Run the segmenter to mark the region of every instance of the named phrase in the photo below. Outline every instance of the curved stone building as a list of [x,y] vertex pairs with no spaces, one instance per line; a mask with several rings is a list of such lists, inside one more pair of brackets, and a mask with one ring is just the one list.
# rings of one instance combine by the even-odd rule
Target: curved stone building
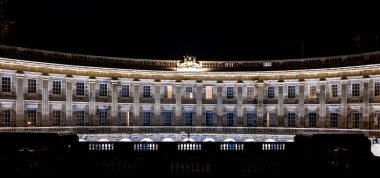
[[136,59],[95,56],[46,51],[1,45],[0,50],[0,131],[73,131],[79,133],[150,133],[155,132],[178,133],[182,132],[197,133],[231,133],[294,134],[298,132],[362,132],[369,136],[379,136],[380,120],[380,52],[376,52],[339,56],[312,58],[256,61],[196,61],[195,57],[187,57],[183,60],[160,60]]

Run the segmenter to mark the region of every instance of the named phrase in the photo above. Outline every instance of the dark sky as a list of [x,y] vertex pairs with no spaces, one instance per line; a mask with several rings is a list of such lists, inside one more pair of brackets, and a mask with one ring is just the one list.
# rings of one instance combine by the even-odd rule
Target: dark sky
[[115,1],[67,0],[33,1],[9,0],[6,10],[11,18],[16,21],[7,43],[14,45],[52,50],[99,55],[144,58],[180,59],[185,55],[194,55],[203,60],[251,60],[306,57],[345,54],[376,50],[378,41],[380,16],[375,5],[343,7],[339,6],[333,7],[326,5],[288,5],[276,4],[276,7],[271,4],[266,5],[252,4],[171,4],[153,4],[146,2],[139,4],[128,4]]

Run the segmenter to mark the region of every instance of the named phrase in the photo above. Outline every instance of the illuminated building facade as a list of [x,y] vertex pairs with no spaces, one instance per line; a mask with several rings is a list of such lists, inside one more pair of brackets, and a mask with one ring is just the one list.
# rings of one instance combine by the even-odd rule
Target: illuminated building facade
[[216,133],[222,132],[231,133],[284,133],[334,131],[364,132],[369,135],[379,135],[380,117],[380,52],[367,53],[352,55],[302,59],[271,60],[261,61],[198,61],[193,57],[185,57],[185,61],[116,58],[63,53],[7,46],[0,46],[0,115],[2,131],[33,130],[41,130],[58,131],[73,130],[79,133],[146,132],[178,132],[182,131]]

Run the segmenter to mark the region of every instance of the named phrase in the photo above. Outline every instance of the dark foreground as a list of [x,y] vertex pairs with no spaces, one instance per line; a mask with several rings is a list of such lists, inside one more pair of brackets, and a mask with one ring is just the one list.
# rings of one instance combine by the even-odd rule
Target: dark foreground
[[380,159],[373,156],[370,150],[370,141],[362,134],[331,134],[297,135],[293,143],[288,142],[284,143],[275,142],[271,143],[251,142],[230,142],[226,143],[214,142],[156,142],[78,142],[78,138],[75,134],[41,133],[0,133],[1,146],[0,151],[0,169],[3,175],[10,175],[14,177],[26,176],[31,177],[37,176],[42,177],[75,177],[79,176],[92,177],[144,177],[149,176],[160,177],[164,176],[179,177],[212,177],[217,176],[256,177],[279,176],[283,177],[290,176],[294,177],[337,176],[347,176],[356,175],[367,176],[379,173]]

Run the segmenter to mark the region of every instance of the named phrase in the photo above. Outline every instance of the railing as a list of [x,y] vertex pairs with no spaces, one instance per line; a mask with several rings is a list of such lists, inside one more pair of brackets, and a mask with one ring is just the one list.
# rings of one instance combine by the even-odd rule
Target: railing
[[286,146],[285,148],[286,144],[284,143],[262,143],[262,150],[265,151],[276,151],[285,150]]
[[202,149],[202,144],[200,143],[178,143],[178,151],[201,151]]
[[243,151],[244,149],[244,143],[221,143],[220,146],[220,150],[223,151]]
[[[87,66],[108,67],[132,69],[159,70],[175,70],[180,61],[176,60],[163,60],[141,59],[96,56],[88,55],[66,53],[41,50],[18,47],[4,45],[0,45],[0,56],[16,59],[63,64],[67,64]],[[365,53],[350,55],[332,56],[311,58],[293,59],[244,61],[200,61],[201,66],[209,71],[260,71],[283,70],[306,69],[351,66],[371,64],[376,64],[380,58],[380,52],[368,52],[370,53]]]
[[134,147],[133,145],[134,151],[157,151],[159,147],[158,148],[158,143],[134,143]]
[[326,128],[297,128],[275,127],[217,127],[195,126],[63,126],[61,127],[0,127],[0,132],[72,132],[80,134],[89,134],[112,133],[121,133],[125,132],[132,133],[179,133],[183,132],[192,133],[228,133],[251,134],[277,134],[294,135],[298,133],[362,133],[367,136],[371,136],[380,137],[380,129],[373,130],[369,129],[348,129]]
[[114,149],[114,144],[112,143],[89,143],[88,145],[89,151],[113,151]]

